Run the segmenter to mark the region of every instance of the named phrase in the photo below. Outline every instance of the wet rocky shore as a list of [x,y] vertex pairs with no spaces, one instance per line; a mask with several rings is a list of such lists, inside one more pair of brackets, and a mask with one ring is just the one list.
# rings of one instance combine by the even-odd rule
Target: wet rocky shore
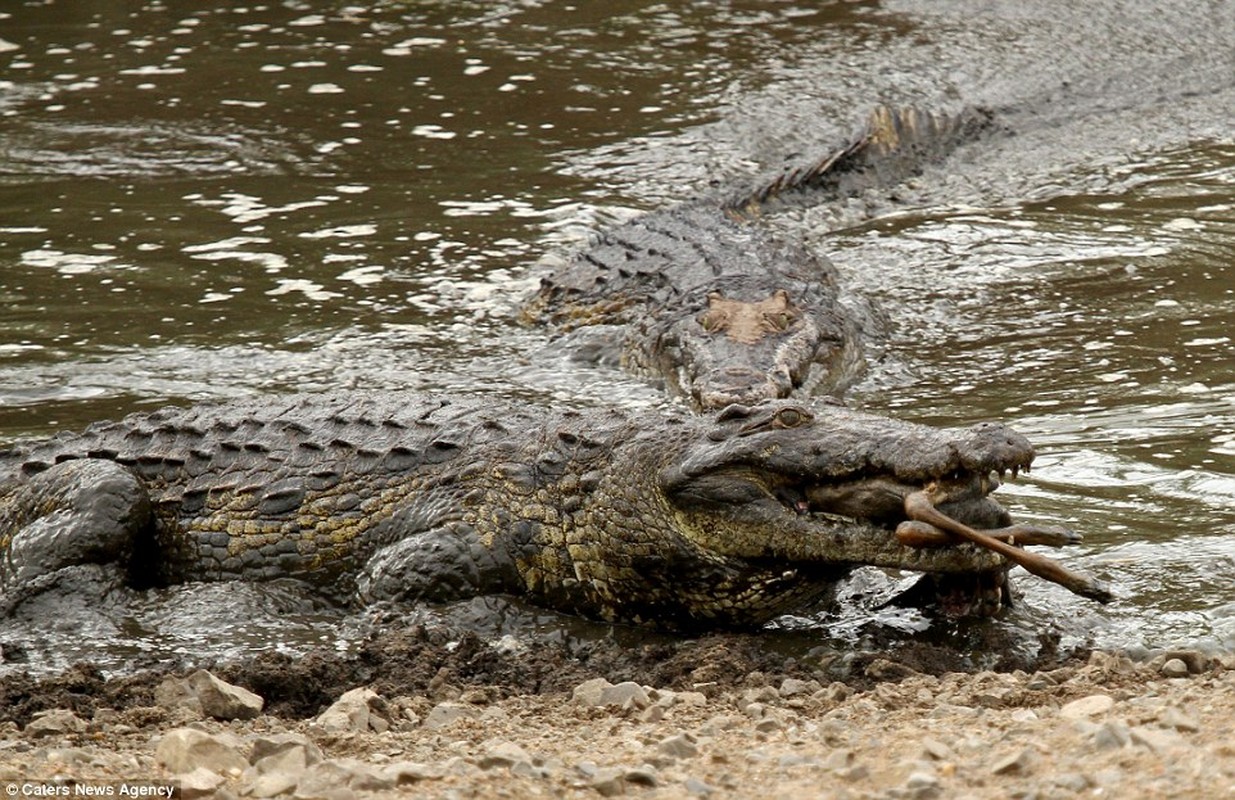
[[382,635],[370,651],[348,656],[265,657],[207,670],[150,671],[109,679],[84,666],[41,680],[12,675],[0,680],[0,779],[10,796],[176,796],[185,798],[516,797],[787,797],[917,798],[1230,797],[1235,791],[1235,657],[1190,651],[1147,653],[1137,657],[1098,651],[1057,655],[992,670],[958,670],[946,651],[931,648],[902,653],[869,653],[848,663],[840,679],[834,664],[773,656],[760,648],[758,636],[721,635],[645,650],[600,647],[583,657],[548,647],[527,648],[417,629]]

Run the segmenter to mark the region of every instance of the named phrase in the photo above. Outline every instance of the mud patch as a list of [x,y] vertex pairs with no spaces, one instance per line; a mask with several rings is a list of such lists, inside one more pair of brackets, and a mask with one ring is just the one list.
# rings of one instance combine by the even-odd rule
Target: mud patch
[[[439,697],[482,686],[494,697],[569,693],[578,683],[597,677],[665,688],[698,691],[711,696],[739,687],[775,683],[787,677],[845,682],[857,690],[922,674],[936,675],[977,670],[972,656],[947,645],[911,642],[888,649],[844,652],[821,647],[807,653],[783,645],[775,633],[711,634],[697,638],[636,643],[621,642],[621,636],[587,641],[531,642],[486,639],[474,632],[441,626],[419,624],[373,634],[348,654],[323,647],[298,656],[272,652],[225,664],[205,664],[226,680],[245,687],[266,698],[266,713],[291,720],[314,716],[349,689],[367,685],[383,696],[416,695]],[[126,710],[153,706],[155,688],[166,676],[187,674],[183,666],[109,678],[89,665],[78,665],[55,676],[38,679],[20,673],[0,677],[0,720],[24,725],[40,710],[65,707],[87,719],[99,708]],[[1054,637],[1044,637],[1037,655],[1008,656],[981,667],[1002,671],[1050,669],[1088,657],[1088,651],[1061,652]]]

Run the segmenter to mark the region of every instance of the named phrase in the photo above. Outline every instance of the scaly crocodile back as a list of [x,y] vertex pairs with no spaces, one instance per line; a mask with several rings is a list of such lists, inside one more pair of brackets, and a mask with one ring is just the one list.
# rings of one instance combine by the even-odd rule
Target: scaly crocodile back
[[985,110],[969,107],[956,114],[928,112],[913,108],[892,108],[881,106],[872,111],[867,122],[847,145],[823,157],[789,164],[775,173],[762,175],[720,197],[719,206],[739,217],[757,216],[763,206],[775,200],[787,200],[796,194],[804,204],[816,204],[832,198],[850,195],[875,186],[891,186],[921,171],[926,165],[940,160],[957,147],[976,138],[992,127],[992,115]]

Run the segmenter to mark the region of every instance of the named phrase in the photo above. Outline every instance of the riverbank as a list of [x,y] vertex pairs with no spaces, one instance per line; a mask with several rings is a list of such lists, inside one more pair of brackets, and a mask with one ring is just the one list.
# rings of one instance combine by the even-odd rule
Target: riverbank
[[0,779],[12,797],[110,791],[111,796],[155,796],[174,787],[181,797],[251,797],[342,798],[374,795],[420,797],[850,797],[854,798],[1019,797],[1235,797],[1235,656],[1209,656],[1194,652],[1158,653],[1141,661],[1097,651],[1005,671],[952,671],[940,654],[868,654],[851,662],[844,680],[830,679],[828,665],[763,654],[755,636],[715,636],[655,651],[612,648],[556,662],[553,647],[495,646],[416,630],[381,637],[374,650],[343,658],[320,653],[297,659],[275,656],[215,669],[217,682],[202,672],[149,672],[108,680],[84,667],[41,682],[10,675],[0,681],[5,721],[0,724]]

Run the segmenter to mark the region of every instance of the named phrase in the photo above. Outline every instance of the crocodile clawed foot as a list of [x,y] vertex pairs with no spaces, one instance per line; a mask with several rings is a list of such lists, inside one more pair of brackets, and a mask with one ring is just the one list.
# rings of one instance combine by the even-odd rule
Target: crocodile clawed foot
[[910,587],[893,598],[888,604],[905,607],[930,608],[943,616],[951,619],[974,618],[991,618],[1012,605],[1011,585],[1005,570],[967,573],[926,573]]

